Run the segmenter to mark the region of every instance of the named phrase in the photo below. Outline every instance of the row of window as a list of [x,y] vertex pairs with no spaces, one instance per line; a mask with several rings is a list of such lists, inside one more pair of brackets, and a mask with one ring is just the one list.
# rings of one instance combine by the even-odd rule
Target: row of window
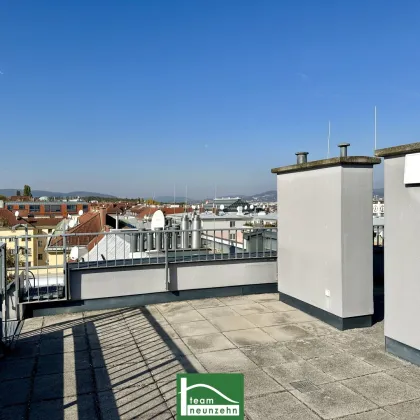
[[[60,213],[62,210],[61,205],[44,205],[44,212],[47,213],[53,213],[55,212]],[[40,212],[41,210],[41,205],[37,205],[33,204],[35,205],[29,205],[29,212]],[[73,212],[77,211],[77,205],[67,205],[67,208],[66,206],[68,212]],[[11,205],[7,205],[7,209],[11,211],[13,211],[15,206]],[[83,205],[83,211],[86,212],[88,211],[88,205]],[[19,205],[19,210],[25,210],[25,205]]]

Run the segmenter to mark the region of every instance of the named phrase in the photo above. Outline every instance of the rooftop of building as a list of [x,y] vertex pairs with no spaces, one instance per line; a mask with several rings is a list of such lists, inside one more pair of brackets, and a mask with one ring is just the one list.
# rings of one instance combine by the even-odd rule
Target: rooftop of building
[[180,301],[139,307],[75,313],[26,319],[12,352],[0,362],[0,406],[4,419],[48,418],[76,418],[97,419],[142,418],[174,419],[176,414],[176,374],[186,372],[241,372],[245,376],[245,419],[278,419],[407,420],[420,418],[420,368],[384,352],[383,322],[379,322],[372,327],[341,332],[279,301],[277,293]]

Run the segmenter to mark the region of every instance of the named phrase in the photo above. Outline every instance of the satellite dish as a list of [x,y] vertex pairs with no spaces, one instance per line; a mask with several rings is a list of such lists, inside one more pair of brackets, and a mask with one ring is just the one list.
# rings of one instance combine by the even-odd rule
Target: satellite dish
[[79,247],[76,246],[72,248],[70,254],[70,259],[73,260],[77,260],[79,257]]
[[14,216],[15,214],[16,219],[19,215],[19,211],[15,211]]
[[81,216],[83,215],[83,210],[81,210],[83,209],[79,210],[78,215]]
[[194,210],[197,208],[195,207],[197,206],[193,205],[190,207]]
[[165,217],[162,211],[161,210],[157,210],[153,215],[151,223],[151,230],[156,230],[156,228],[160,228],[164,229],[165,225]]
[[244,208],[246,211],[248,208],[247,204]]
[[222,203],[220,206],[220,210],[224,210],[225,207]]
[[76,221],[73,219],[69,221],[69,228],[73,228],[76,224]]
[[251,211],[252,210],[254,209],[254,205],[252,203],[250,206]]

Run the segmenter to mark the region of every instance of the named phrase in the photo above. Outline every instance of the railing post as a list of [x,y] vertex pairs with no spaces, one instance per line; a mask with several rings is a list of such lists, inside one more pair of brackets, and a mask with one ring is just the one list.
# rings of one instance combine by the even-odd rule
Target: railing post
[[169,288],[170,279],[168,255],[169,245],[169,238],[168,233],[169,232],[165,231],[163,232],[164,238],[164,246],[165,266],[165,288],[168,292]]
[[19,298],[20,288],[19,267],[19,238],[15,236],[15,279],[14,277],[15,285],[15,307],[16,317],[19,321],[20,319],[20,296]]

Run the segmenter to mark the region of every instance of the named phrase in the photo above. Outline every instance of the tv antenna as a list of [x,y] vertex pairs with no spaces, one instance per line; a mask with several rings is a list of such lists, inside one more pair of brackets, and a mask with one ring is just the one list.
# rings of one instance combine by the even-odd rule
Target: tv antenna
[[374,110],[374,152],[377,148],[377,108],[375,105]]
[[330,154],[330,140],[331,128],[331,124],[329,120],[328,122],[328,131],[327,148],[327,159],[329,158]]

